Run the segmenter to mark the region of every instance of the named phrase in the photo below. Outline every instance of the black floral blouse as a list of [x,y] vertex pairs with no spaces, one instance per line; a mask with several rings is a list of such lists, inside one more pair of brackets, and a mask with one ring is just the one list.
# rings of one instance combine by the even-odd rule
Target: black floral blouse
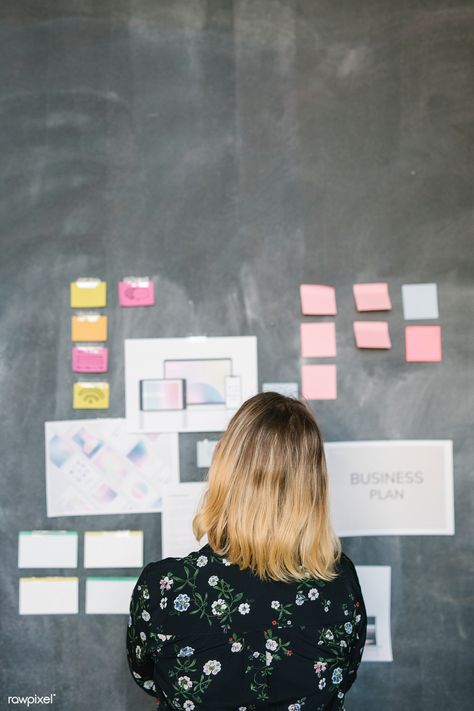
[[242,571],[206,546],[182,558],[168,558],[145,565],[132,593],[126,638],[128,665],[136,683],[157,700],[158,708],[203,711],[343,711],[345,695],[355,679],[365,643],[367,617],[358,579],[353,563],[343,553],[338,577],[330,583],[310,578],[290,583],[276,581],[264,582],[249,570]]

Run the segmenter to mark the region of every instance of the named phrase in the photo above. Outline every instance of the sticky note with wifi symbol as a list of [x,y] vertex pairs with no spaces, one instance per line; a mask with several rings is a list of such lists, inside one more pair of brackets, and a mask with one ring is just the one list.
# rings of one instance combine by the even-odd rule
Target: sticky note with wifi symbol
[[105,382],[75,382],[73,388],[73,409],[107,409],[109,406],[109,383]]

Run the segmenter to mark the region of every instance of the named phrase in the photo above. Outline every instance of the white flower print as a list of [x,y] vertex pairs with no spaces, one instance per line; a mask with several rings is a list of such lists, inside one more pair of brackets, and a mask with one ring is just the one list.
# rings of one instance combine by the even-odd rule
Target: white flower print
[[194,703],[190,700],[186,700],[183,705],[183,709],[184,709],[187,711],[192,711],[195,707]]
[[231,564],[226,558],[222,558],[222,563],[226,566],[230,566]]
[[131,615],[129,615],[128,620],[128,626],[129,628],[132,624],[132,620]]
[[215,587],[217,584],[219,580],[218,576],[214,575],[209,578],[208,583],[211,587]]
[[280,605],[280,602],[275,600],[271,602],[271,608],[275,609],[279,609]]
[[266,648],[269,650],[273,651],[277,649],[278,645],[276,641],[272,639],[268,639],[266,643]]
[[146,680],[144,683],[144,688],[147,689],[155,689],[154,681],[152,680]]
[[316,600],[319,596],[319,591],[315,588],[313,588],[309,590],[308,594],[308,598],[311,600]]
[[174,582],[173,579],[167,576],[164,576],[160,581],[160,586],[162,593],[164,589],[169,590],[170,590]]
[[209,660],[204,664],[203,669],[203,670],[206,675],[211,675],[209,674],[216,675],[221,669],[221,663],[217,660]]
[[334,638],[334,636],[331,630],[327,630],[324,636],[329,640],[333,640]]
[[150,615],[147,610],[143,610],[141,615],[144,621],[149,621],[150,619]]
[[247,603],[241,603],[238,608],[239,613],[243,615],[246,614],[248,614],[250,610],[250,605]]
[[141,679],[141,675],[134,671],[133,672],[133,676],[138,679]]
[[288,707],[288,711],[301,711],[301,705],[298,703],[294,703],[296,704],[290,704]]
[[242,647],[242,644],[239,642],[234,642],[231,647],[231,652],[237,652],[241,651]]
[[189,676],[182,676],[178,678],[178,685],[182,688],[186,690],[191,689],[193,684],[193,683]]
[[214,615],[218,616],[222,615],[227,608],[227,604],[224,600],[219,598],[218,600],[213,602],[211,606],[212,612]]
[[149,595],[149,594],[148,590],[144,589],[143,592],[143,598],[147,600],[148,600],[150,596]]
[[247,707],[246,706],[243,706],[239,707],[238,711],[247,711]]
[[342,699],[344,697],[344,693],[342,691],[338,691],[337,697],[340,699]]
[[165,641],[171,638],[174,635],[166,635],[159,633],[158,632],[158,637],[161,641]]
[[161,609],[165,609],[167,605],[168,600],[167,597],[163,597],[160,601],[160,607]]
[[326,686],[326,680],[327,679],[323,678],[319,681],[319,683],[318,685],[321,690]]
[[297,605],[301,606],[305,601],[305,596],[300,593],[299,592],[296,596],[295,601]]
[[270,666],[270,665],[272,661],[273,657],[270,652],[266,651],[265,655],[266,659],[265,657],[266,666]]
[[138,644],[135,651],[136,657],[138,659],[142,658],[141,657],[141,651],[142,651],[140,646]]
[[184,646],[186,647],[181,648],[178,654],[178,657],[183,657],[190,656],[194,653],[195,649],[189,646]]
[[142,630],[140,633],[140,637],[142,641],[145,641],[146,639],[146,635]]
[[198,567],[202,567],[206,565],[208,561],[208,559],[206,556],[202,555],[197,559],[196,564]]
[[255,658],[258,658],[260,655],[261,654],[257,651],[256,650],[253,654],[254,659]]

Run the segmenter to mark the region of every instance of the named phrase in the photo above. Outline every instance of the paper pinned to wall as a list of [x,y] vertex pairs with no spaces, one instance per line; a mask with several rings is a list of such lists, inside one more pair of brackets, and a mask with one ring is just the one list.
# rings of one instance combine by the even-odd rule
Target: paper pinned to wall
[[30,614],[78,614],[78,577],[21,577],[19,581],[19,614],[23,615]]
[[393,661],[391,637],[391,570],[390,566],[356,566],[356,569],[365,603],[368,621],[366,642],[362,662],[389,662]]
[[192,529],[192,521],[197,511],[207,486],[207,482],[185,482],[177,484],[170,484],[165,486],[163,492],[162,537],[162,558],[171,557],[183,557],[192,551],[197,550],[206,544],[208,536],[204,536],[199,543],[194,536]]
[[121,568],[130,567],[137,568],[143,566],[143,531],[133,530],[120,530],[116,531],[86,531],[84,535],[84,568]]
[[49,422],[45,423],[46,485],[48,517],[60,516],[106,514],[161,511],[162,486],[166,482],[179,482],[179,454],[178,435],[174,433],[159,434],[133,435],[127,432],[125,420],[121,418],[95,419]]
[[[257,340],[255,336],[228,337],[201,337],[170,338],[125,339],[126,418],[128,431],[133,432],[203,432],[224,430],[241,403],[258,392],[257,361]],[[160,390],[166,385],[166,380],[175,381],[180,380],[184,382],[183,395],[178,399],[172,397],[171,404],[166,397],[160,398],[160,406],[150,411],[142,401],[143,383],[150,381],[161,381]],[[235,377],[240,375],[240,383]]]
[[86,614],[129,614],[130,600],[135,585],[139,576],[128,576],[126,577],[87,577],[85,591],[85,610]]
[[18,568],[76,568],[78,555],[78,535],[76,531],[56,530],[35,530],[31,531],[20,531],[18,541]]

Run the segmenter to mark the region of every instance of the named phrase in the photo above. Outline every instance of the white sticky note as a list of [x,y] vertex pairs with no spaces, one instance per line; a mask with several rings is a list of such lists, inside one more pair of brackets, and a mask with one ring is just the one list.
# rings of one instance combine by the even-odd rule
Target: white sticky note
[[403,312],[405,320],[430,319],[438,319],[439,315],[437,289],[437,283],[424,283],[420,284],[406,284],[402,285]]
[[143,566],[143,531],[118,530],[120,531],[86,531],[84,535],[84,568],[119,568],[128,567],[139,568]]
[[207,536],[204,536],[199,543],[194,536],[192,529],[192,520],[199,507],[202,495],[207,487],[207,482],[185,482],[177,484],[165,484],[163,491],[162,536],[162,558],[169,557],[182,557],[194,550],[201,548],[207,541]]
[[19,581],[19,615],[34,614],[78,614],[78,577],[21,577]]
[[196,452],[197,468],[206,468],[211,465],[212,457],[215,448],[219,440],[211,440],[206,439],[196,442]]
[[37,530],[35,531],[20,531],[18,541],[18,568],[77,568],[78,532],[59,530]]
[[133,589],[139,577],[135,577],[90,577],[86,578],[86,595],[85,610],[86,614],[129,614],[130,600]]
[[271,391],[276,392],[285,396],[290,397],[298,398],[298,382],[270,382],[268,383],[263,383],[262,388],[262,392],[267,392]]

